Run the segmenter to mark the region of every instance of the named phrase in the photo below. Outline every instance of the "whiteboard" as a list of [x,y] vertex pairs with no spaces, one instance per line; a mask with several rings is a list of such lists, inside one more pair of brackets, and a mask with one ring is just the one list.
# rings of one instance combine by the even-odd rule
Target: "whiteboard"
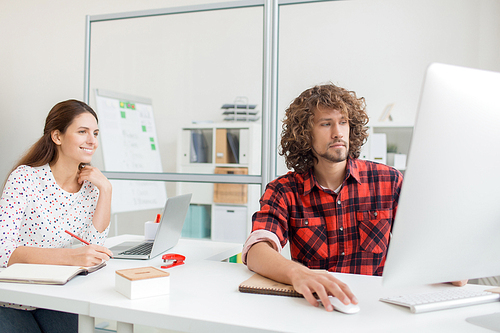
[[[96,111],[99,117],[100,139],[103,154],[104,168],[107,171],[138,172],[163,172],[160,155],[151,99],[111,92],[96,88]],[[111,180],[113,188],[113,195],[111,209],[113,213],[162,208],[167,200],[166,190],[163,182]]]

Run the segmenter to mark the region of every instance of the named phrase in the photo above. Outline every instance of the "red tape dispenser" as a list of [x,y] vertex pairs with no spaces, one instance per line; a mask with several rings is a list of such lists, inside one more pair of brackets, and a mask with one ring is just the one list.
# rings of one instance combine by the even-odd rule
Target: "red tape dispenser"
[[161,257],[166,265],[162,265],[160,268],[165,269],[181,265],[183,265],[185,260],[185,256],[178,254],[166,254]]

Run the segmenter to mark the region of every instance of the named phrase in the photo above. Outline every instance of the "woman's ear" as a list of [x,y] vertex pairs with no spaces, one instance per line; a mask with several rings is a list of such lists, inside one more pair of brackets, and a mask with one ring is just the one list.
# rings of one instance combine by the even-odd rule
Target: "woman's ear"
[[51,132],[51,137],[53,142],[57,145],[61,145],[61,135],[59,130],[55,130]]

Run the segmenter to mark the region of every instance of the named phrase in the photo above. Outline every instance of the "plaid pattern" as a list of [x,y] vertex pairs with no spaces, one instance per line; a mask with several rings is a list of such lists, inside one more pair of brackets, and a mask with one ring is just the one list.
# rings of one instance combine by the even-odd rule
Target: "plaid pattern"
[[393,168],[382,164],[356,159],[348,159],[346,177],[338,194],[331,190],[322,188],[317,181],[312,170],[302,174],[290,172],[269,183],[260,201],[261,209],[253,215],[253,230],[267,230],[276,233],[283,247],[289,238],[292,259],[310,268],[346,273],[370,275],[382,275],[389,241],[390,232],[396,211],[403,178],[401,173]]

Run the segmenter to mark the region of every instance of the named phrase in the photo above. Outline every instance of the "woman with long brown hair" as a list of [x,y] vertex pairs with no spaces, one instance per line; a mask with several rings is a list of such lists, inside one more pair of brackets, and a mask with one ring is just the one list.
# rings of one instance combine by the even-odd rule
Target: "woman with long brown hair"
[[[69,100],[56,104],[47,116],[43,135],[18,162],[5,183],[0,201],[0,267],[4,267],[17,263],[26,263],[91,266],[111,257],[112,253],[103,245],[109,229],[111,197],[112,190],[110,182],[97,168],[90,165],[92,157],[98,146],[98,119],[96,113],[85,103],[75,100]],[[77,331],[77,315],[0,302],[0,331],[11,332],[28,332],[32,328],[39,332]],[[66,231],[70,231],[88,242],[90,246],[71,247],[73,239]]]

